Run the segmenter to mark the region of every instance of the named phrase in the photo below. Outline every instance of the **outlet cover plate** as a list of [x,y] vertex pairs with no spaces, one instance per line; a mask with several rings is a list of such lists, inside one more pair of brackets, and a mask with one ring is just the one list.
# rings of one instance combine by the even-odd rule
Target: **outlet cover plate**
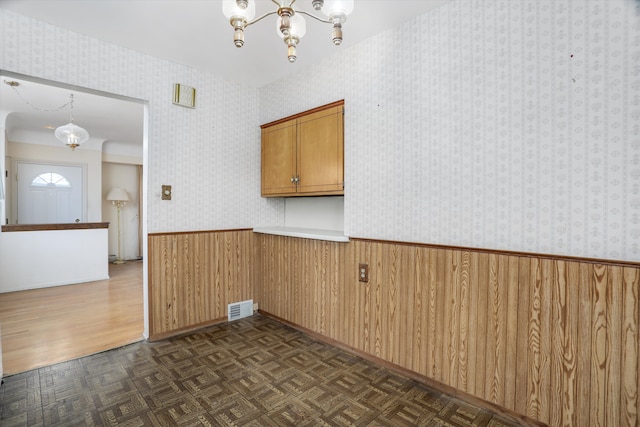
[[364,263],[360,263],[359,265],[358,274],[358,280],[361,282],[365,282],[365,283],[369,281],[369,269],[368,264]]

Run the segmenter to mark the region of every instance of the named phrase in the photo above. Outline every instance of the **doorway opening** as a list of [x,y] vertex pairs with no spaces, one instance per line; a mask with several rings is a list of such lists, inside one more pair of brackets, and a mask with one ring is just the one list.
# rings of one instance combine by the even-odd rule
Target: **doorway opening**
[[[135,196],[135,213],[128,229],[134,236],[130,239],[136,246],[132,256],[141,265],[142,287],[139,309],[144,319],[140,340],[148,335],[148,282],[146,260],[146,238],[147,174],[146,170],[148,138],[148,105],[146,101],[0,70],[0,78],[19,81],[20,97],[16,95],[8,85],[0,85],[0,121],[6,130],[0,137],[0,159],[4,193],[0,205],[0,216],[2,223],[81,222],[104,222],[104,209],[113,206],[105,200],[111,184],[102,182],[105,165],[120,164],[134,168],[140,176],[124,184]],[[89,141],[72,151],[55,139],[51,127],[68,121],[68,111],[62,111],[60,116],[42,111],[61,105],[60,99],[68,100],[69,92],[74,94],[74,118],[91,133]],[[0,232],[0,251],[8,250],[2,245],[3,234],[11,234]],[[135,118],[133,128],[126,125],[129,117]],[[133,132],[134,145],[126,136]],[[6,291],[0,283],[0,297]],[[35,165],[48,167],[34,171]],[[117,226],[112,220],[109,232]],[[42,106],[39,111],[28,104]],[[109,130],[117,130],[120,134],[109,134]],[[100,304],[99,298],[89,304]],[[12,267],[3,264],[3,269]],[[13,232],[12,240],[18,234]]]

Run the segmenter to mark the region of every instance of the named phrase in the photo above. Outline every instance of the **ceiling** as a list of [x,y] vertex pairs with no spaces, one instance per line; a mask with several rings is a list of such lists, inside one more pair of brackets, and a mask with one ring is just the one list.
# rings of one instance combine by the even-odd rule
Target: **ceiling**
[[[233,45],[233,29],[222,13],[221,0],[0,0],[0,7],[60,27],[137,51],[218,75],[229,81],[239,81],[253,87],[263,86],[318,63],[335,52],[344,50],[367,38],[444,4],[452,0],[355,0],[355,8],[343,26],[344,42],[337,48],[331,41],[331,26],[307,17],[307,32],[300,42],[297,51],[298,60],[293,64],[288,62],[286,46],[276,33],[275,17],[269,17],[245,29],[245,46],[239,49]],[[112,101],[102,101],[74,92],[77,96],[74,105],[76,123],[88,130],[92,137],[106,141],[119,141],[129,144],[141,144],[141,130],[128,137],[121,134],[97,133],[94,129],[107,128],[116,133],[118,127],[106,123],[124,123],[129,116],[122,113],[120,108],[110,108]],[[65,124],[68,120],[55,117],[53,113],[46,114],[22,108],[20,115],[14,115],[12,126],[26,126],[33,118],[40,116],[37,127]],[[59,106],[68,101],[69,92],[68,88],[56,94],[45,91],[31,91],[29,101],[35,105]],[[256,17],[276,9],[273,0],[256,0]],[[295,5],[299,9],[314,13],[310,0],[298,0]],[[3,104],[13,90],[5,84],[0,84],[0,99]],[[136,126],[142,129],[142,114],[136,116]],[[18,90],[27,92],[30,82],[25,82]],[[39,93],[56,99],[41,99]],[[125,130],[130,127],[122,125],[119,130]],[[8,105],[0,105],[0,109],[5,110]]]
[[[5,73],[0,76],[0,113],[7,114],[5,126],[10,141],[59,146],[63,144],[54,137],[54,131],[56,127],[70,123],[70,94],[74,95],[73,110],[73,119],[75,124],[84,128],[90,133],[90,139],[81,148],[102,151],[137,157],[142,157],[142,151],[144,106],[142,102],[129,101],[112,95],[106,96],[92,92],[88,92],[35,79],[16,78],[15,75]],[[16,82],[19,86],[9,86],[6,82]]]

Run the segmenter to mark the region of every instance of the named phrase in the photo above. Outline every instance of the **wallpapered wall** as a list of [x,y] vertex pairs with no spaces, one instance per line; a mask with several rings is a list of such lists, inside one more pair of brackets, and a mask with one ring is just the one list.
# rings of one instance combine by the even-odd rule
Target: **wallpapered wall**
[[[226,82],[215,76],[68,31],[0,9],[0,69],[149,101],[148,171],[149,175],[148,232],[205,230],[252,227],[256,222],[276,224],[283,224],[284,204],[280,201],[261,199],[259,193],[260,164],[257,90]],[[194,110],[172,105],[173,83],[185,84],[197,88],[198,107]],[[173,185],[173,201],[161,201],[160,192],[162,183]]]
[[[282,224],[284,203],[259,198],[259,130],[257,125],[338,99],[346,99],[345,233],[353,236],[636,261],[640,260],[640,79],[640,14],[636,0],[456,0],[349,49],[340,49],[327,61],[257,91],[227,82],[215,76],[74,33],[0,9],[0,69],[147,100],[150,112],[148,230],[152,232],[250,227],[256,224]],[[198,88],[198,109],[192,110],[171,105],[172,86],[175,81]],[[173,184],[173,201],[160,201],[160,184]]]
[[[635,0],[456,0],[399,27],[335,54],[331,59],[288,80],[260,89],[260,122],[265,122],[335,100],[345,98],[345,233],[352,236],[623,260],[640,261],[640,8]],[[349,22],[344,25],[345,37],[349,36]]]

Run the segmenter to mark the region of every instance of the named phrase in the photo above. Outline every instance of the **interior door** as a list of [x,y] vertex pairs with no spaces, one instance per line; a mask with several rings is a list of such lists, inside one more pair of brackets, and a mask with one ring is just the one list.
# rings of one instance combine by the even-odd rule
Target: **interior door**
[[17,224],[69,223],[83,221],[84,192],[83,187],[83,168],[78,166],[17,162]]

